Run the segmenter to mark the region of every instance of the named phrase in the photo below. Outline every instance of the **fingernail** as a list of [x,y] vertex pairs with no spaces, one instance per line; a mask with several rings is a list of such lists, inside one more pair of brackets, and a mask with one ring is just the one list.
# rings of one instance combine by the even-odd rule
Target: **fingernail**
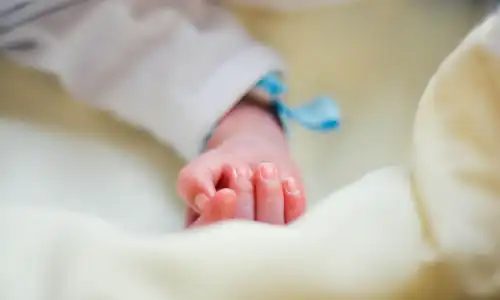
[[195,196],[194,202],[195,206],[201,211],[203,211],[209,199],[208,198],[208,197],[202,194]]
[[237,168],[235,172],[236,178],[242,177],[244,178],[248,178],[248,170],[245,168]]
[[239,178],[239,173],[237,169],[236,168],[232,168],[232,172],[233,180],[237,180],[238,176]]
[[284,180],[284,189],[287,194],[294,195],[299,194],[300,192],[299,190],[296,182],[295,179],[290,177]]
[[251,179],[253,176],[253,171],[249,168],[248,167],[247,172],[248,179]]
[[262,165],[261,163],[260,169],[261,177],[265,180],[269,181],[273,181],[277,180],[277,171],[274,165],[269,163],[263,163]]
[[239,192],[248,192],[252,190],[252,184],[250,180],[251,176],[251,172],[249,168],[238,168],[237,173],[238,175],[235,180],[236,188]]

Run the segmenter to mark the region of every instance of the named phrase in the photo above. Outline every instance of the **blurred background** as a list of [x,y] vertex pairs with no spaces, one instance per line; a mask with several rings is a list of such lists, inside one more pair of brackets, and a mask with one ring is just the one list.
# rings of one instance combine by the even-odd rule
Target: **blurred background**
[[319,134],[309,133],[297,127],[292,136],[294,151],[303,169],[310,199],[319,199],[342,186],[355,180],[370,170],[387,165],[407,164],[411,155],[411,127],[419,99],[427,83],[443,59],[457,46],[467,33],[493,9],[496,1],[484,0],[366,0],[303,12],[288,14],[276,14],[258,10],[235,8],[239,16],[255,36],[273,46],[282,53],[290,64],[290,77],[291,91],[288,98],[296,105],[316,95],[325,93],[334,96],[343,111],[343,125],[337,133]]
[[[411,128],[418,101],[428,81],[440,63],[456,46],[471,28],[481,20],[494,5],[494,1],[466,0],[366,0],[303,12],[282,14],[245,7],[232,8],[254,36],[275,47],[288,61],[290,68],[290,92],[288,96],[291,103],[297,105],[318,94],[328,94],[335,97],[343,112],[343,124],[338,132],[323,134],[309,133],[297,127],[290,138],[294,153],[303,171],[310,200],[317,199],[356,179],[367,171],[386,165],[408,163],[411,152]],[[148,136],[113,120],[107,115],[90,110],[72,99],[59,87],[55,79],[31,70],[23,69],[5,59],[0,59],[0,115],[50,124],[76,133],[89,135],[128,147],[163,162],[167,151]],[[180,162],[172,164],[171,160],[156,164],[172,174],[167,179],[173,181]]]

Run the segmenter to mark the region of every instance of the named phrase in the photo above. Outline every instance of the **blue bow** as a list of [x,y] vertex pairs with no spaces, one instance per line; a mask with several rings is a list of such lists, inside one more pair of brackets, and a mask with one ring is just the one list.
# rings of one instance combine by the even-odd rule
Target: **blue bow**
[[297,108],[290,108],[280,99],[287,89],[278,76],[271,73],[262,78],[256,85],[256,88],[261,89],[270,96],[272,103],[275,107],[280,118],[285,126],[286,125],[285,120],[290,119],[295,121],[305,128],[318,132],[326,132],[337,128],[340,124],[340,110],[333,100],[329,97],[324,96],[315,98],[309,102]]

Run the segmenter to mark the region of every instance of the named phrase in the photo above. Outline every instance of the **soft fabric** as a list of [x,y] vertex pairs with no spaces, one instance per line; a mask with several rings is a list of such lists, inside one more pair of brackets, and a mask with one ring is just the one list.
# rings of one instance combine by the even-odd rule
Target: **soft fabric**
[[[410,168],[390,167],[371,172],[356,182],[331,195],[293,226],[286,228],[246,222],[229,222],[192,232],[179,232],[182,216],[164,187],[165,178],[159,167],[172,170],[177,162],[168,159],[161,147],[141,149],[151,139],[141,135],[115,137],[116,145],[105,141],[120,130],[101,131],[98,124],[118,129],[118,123],[98,114],[71,115],[73,130],[82,133],[77,137],[66,134],[66,128],[45,126],[42,118],[31,124],[22,121],[27,115],[12,115],[2,120],[2,158],[1,176],[2,204],[0,211],[0,261],[0,299],[30,300],[45,299],[272,299],[454,299],[461,294],[493,295],[498,292],[496,250],[498,221],[495,187],[498,148],[495,137],[498,115],[495,104],[497,99],[498,45],[500,22],[497,14],[478,27],[442,65],[424,93],[415,123],[414,162]],[[61,111],[75,104],[65,102],[43,107],[62,120],[66,117]],[[79,127],[88,117],[96,127]],[[121,143],[134,144],[127,150],[120,148]],[[47,85],[51,82],[43,77],[38,85]],[[153,158],[164,157],[161,166]],[[32,94],[26,101],[28,113]]]
[[498,10],[470,34],[465,40],[443,63],[430,82],[420,102],[414,129],[414,162],[413,166],[415,185],[422,208],[422,215],[427,223],[437,250],[443,259],[448,262],[458,281],[469,292],[476,296],[491,295],[500,291],[500,209],[500,93],[500,10]]
[[210,128],[248,92],[261,77],[270,72],[284,72],[284,64],[276,52],[251,38],[228,11],[207,1],[157,0],[71,0],[33,0],[29,1],[13,0],[0,0],[0,52],[8,55],[25,65],[56,75],[65,87],[74,97],[96,108],[110,111],[120,118],[150,132],[163,142],[177,150],[184,158],[191,159],[198,155]]

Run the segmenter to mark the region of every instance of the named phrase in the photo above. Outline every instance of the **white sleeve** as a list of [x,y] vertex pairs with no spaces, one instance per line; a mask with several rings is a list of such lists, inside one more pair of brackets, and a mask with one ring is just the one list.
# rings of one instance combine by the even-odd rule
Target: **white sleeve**
[[[194,158],[200,151],[205,137],[221,116],[227,111],[265,74],[273,71],[282,72],[283,66],[281,59],[274,51],[256,42],[222,8],[200,1],[166,0],[162,2],[151,0],[72,0],[80,3],[46,14],[39,13],[40,17],[4,27],[4,35],[0,34],[0,47],[22,63],[55,74],[66,88],[77,98],[88,102],[96,108],[108,110],[123,119],[150,132],[160,140],[172,146],[186,159]],[[63,0],[52,0],[39,3],[59,2]]]

